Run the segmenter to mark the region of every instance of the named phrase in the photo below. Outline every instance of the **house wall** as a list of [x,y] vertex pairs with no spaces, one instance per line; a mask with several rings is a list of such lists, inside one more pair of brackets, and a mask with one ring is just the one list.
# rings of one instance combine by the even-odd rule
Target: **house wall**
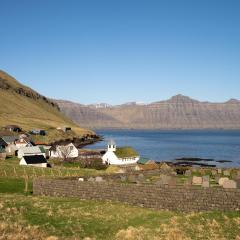
[[[56,151],[50,151],[50,156],[54,158],[63,158],[63,156],[61,152],[60,148],[64,146],[56,146],[57,151],[56,149]],[[65,147],[71,146],[69,147],[73,147],[73,148],[68,156],[68,158],[74,158],[78,157],[79,153],[78,154],[78,149],[72,144],[70,144]]]
[[136,163],[139,159],[139,157],[131,158],[126,158],[122,159],[117,157],[114,152],[110,151],[108,151],[103,155],[102,159],[104,164],[106,162],[107,162],[112,165],[121,165],[132,164]]
[[63,196],[70,197],[78,197],[79,199],[90,200],[90,199],[97,200],[107,200],[123,202],[148,208],[170,210],[187,212],[192,211],[209,211],[213,210],[228,211],[240,210],[240,189],[206,188],[179,186],[159,186],[148,184],[132,184],[109,182],[96,182],[60,179],[49,179],[39,178],[34,180],[33,185],[33,193],[36,195]]
[[17,147],[13,144],[9,144],[5,149],[7,156],[15,155],[15,151],[17,151]]

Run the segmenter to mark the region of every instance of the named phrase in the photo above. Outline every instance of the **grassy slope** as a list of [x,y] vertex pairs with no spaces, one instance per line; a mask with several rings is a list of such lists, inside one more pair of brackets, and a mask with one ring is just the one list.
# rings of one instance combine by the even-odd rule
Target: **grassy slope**
[[[16,124],[22,126],[25,130],[29,130],[33,128],[41,128],[48,129],[52,127],[55,128],[61,126],[71,126],[77,134],[81,135],[90,132],[79,127],[74,123],[66,117],[59,111],[55,108],[41,99],[35,100],[31,98],[23,96],[14,92],[15,91],[0,89],[0,126],[4,126],[10,124]],[[13,78],[0,70],[0,78],[4,79],[12,88],[22,88],[30,92],[37,93],[26,86],[20,84]]]

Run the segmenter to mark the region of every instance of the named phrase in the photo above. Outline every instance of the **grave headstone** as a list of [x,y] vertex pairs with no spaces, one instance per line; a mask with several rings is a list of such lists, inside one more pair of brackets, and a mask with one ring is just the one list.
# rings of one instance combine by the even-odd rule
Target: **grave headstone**
[[91,177],[87,179],[89,180],[87,181],[94,182],[95,180],[95,178]]
[[202,183],[202,187],[206,187],[206,188],[210,186],[210,182],[209,184],[210,179],[209,175],[206,175],[202,177],[203,182]]
[[172,169],[173,168],[168,165],[169,164],[164,163],[160,166],[160,174],[175,175],[176,175],[176,172]]
[[218,171],[217,173],[217,170],[213,169],[211,172],[211,173],[213,176],[217,175]]
[[191,176],[192,173],[191,170],[186,170],[185,172],[185,176]]
[[223,183],[228,180],[230,179],[227,177],[221,177],[220,179],[219,177],[218,184],[221,186],[223,186]]
[[237,184],[237,188],[240,188],[240,178],[235,180]]
[[125,176],[121,176],[120,179],[123,183],[124,182],[127,180],[127,177]]
[[203,187],[207,188],[211,186],[210,185],[209,181],[203,181],[202,186]]
[[101,176],[97,176],[95,179],[96,182],[103,182],[104,180]]
[[192,182],[192,178],[187,178],[184,182],[184,186],[191,186]]
[[195,185],[202,185],[202,181],[203,183],[202,178],[203,177],[193,176],[192,180],[192,184]]
[[206,175],[202,177],[203,179],[203,181],[209,181],[210,179],[209,175]]
[[230,176],[230,170],[224,170],[223,173],[224,176]]
[[134,183],[138,182],[137,181],[136,176],[134,175],[129,175],[128,177],[128,181]]
[[83,182],[84,180],[84,178],[78,178],[78,181]]
[[225,180],[223,183],[223,188],[230,189],[236,189],[237,187],[237,183],[233,180]]
[[137,178],[138,181],[143,182],[145,181],[145,176],[143,174],[139,174]]
[[216,175],[215,178],[216,183],[218,183],[220,178],[222,177],[220,175]]
[[176,186],[177,184],[177,179],[175,177],[171,177],[171,179],[169,179],[168,184],[170,186]]
[[171,176],[167,175],[161,174],[159,178],[155,183],[157,185],[168,185],[172,178]]

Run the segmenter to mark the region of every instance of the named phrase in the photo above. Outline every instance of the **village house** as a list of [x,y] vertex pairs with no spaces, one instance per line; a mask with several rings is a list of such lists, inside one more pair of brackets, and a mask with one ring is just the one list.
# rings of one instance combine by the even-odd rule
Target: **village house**
[[18,157],[20,160],[23,156],[27,156],[40,155],[44,156],[45,159],[46,157],[45,149],[43,147],[33,146],[31,147],[23,147],[18,150]]
[[18,137],[14,136],[2,136],[1,138],[7,145],[14,144],[15,144],[15,141],[18,140]]
[[15,142],[19,139],[15,136],[2,136],[0,139],[0,144],[5,147],[6,155],[9,156],[16,155],[16,153],[18,149],[15,144]]
[[40,142],[35,142],[35,145],[39,147],[42,147],[45,151],[45,155],[47,159],[50,157],[50,149],[53,147],[49,145],[46,144],[48,143]]
[[137,162],[140,158],[139,154],[132,148],[130,147],[125,147],[117,148],[115,142],[111,140],[108,144],[108,147],[106,153],[103,155],[102,160],[104,164],[113,165],[121,165],[136,164]]
[[46,131],[42,129],[34,129],[29,132],[34,135],[38,135],[45,136],[46,135]]
[[73,143],[70,143],[70,144],[63,146],[65,145],[57,145],[56,147],[52,147],[50,150],[50,157],[55,158],[75,158],[79,156],[79,152],[77,148],[75,147]]
[[0,145],[0,160],[5,160],[6,158],[6,153],[5,148]]
[[58,127],[57,130],[63,130],[61,131],[66,132],[71,131],[71,127]]
[[4,127],[4,129],[12,132],[21,132],[22,130],[19,126],[15,125],[8,125]]
[[47,161],[43,155],[32,155],[28,156],[23,156],[20,161],[19,164],[20,165],[26,165],[38,167],[42,167],[46,168],[48,164]]

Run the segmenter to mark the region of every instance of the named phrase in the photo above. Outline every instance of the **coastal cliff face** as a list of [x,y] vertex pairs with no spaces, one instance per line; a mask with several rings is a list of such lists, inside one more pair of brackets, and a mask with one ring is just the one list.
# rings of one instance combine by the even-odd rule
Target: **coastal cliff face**
[[67,101],[59,100],[56,101],[61,110],[71,119],[82,126],[90,128],[117,128],[152,129],[221,129],[240,129],[240,101],[232,99],[224,103],[201,102],[182,95],[177,95],[168,100],[151,103],[146,105],[133,103],[120,105],[116,106],[104,105],[101,107],[93,105],[83,105]]

